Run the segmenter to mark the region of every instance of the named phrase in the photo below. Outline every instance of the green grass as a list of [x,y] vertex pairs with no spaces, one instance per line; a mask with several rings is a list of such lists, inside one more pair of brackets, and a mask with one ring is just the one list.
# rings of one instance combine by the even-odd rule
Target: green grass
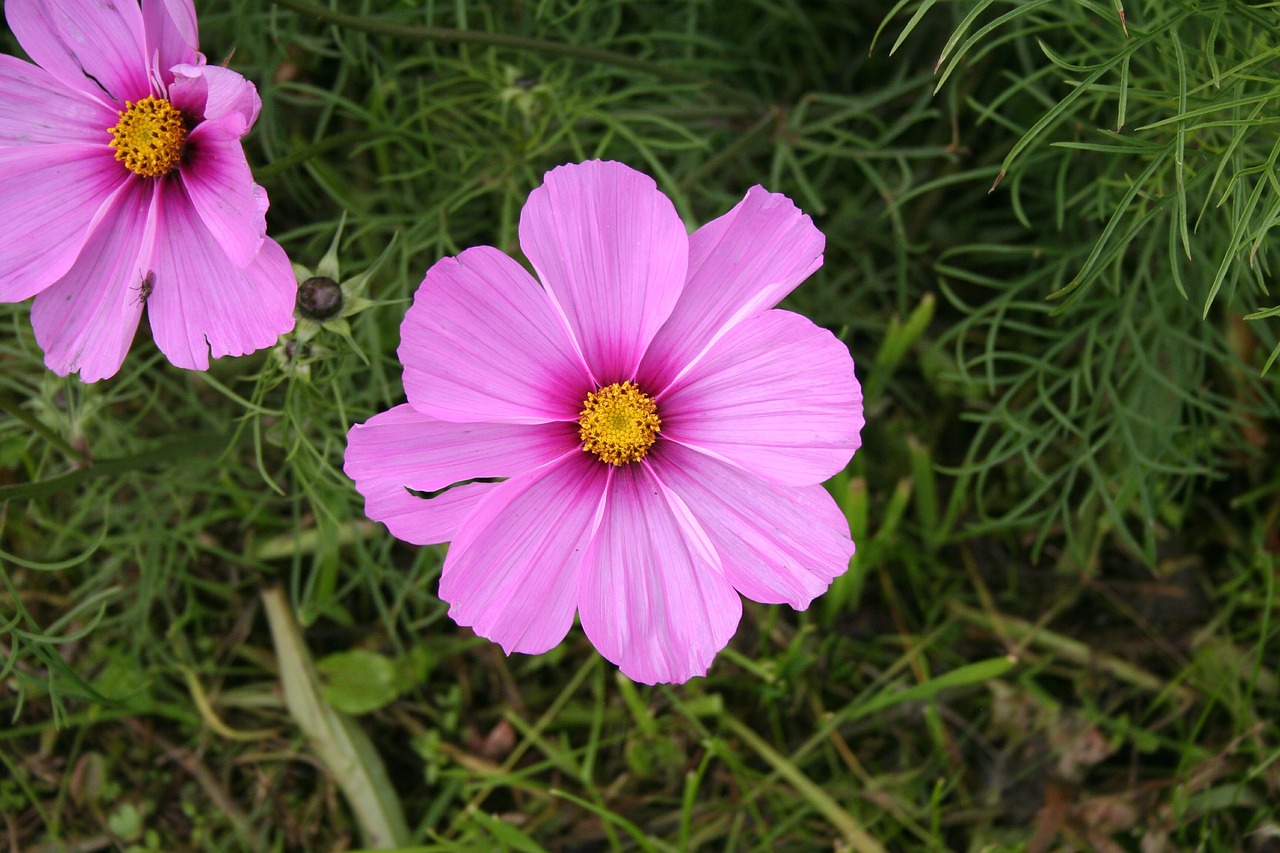
[[[328,850],[357,848],[389,833],[405,850],[1274,850],[1280,840],[1273,804],[1280,795],[1280,404],[1273,234],[1277,216],[1280,10],[1274,2],[1127,3],[1091,2],[832,4],[777,0],[662,3],[589,0],[485,4],[366,0],[313,8],[305,0],[200,2],[202,49],[256,81],[265,105],[246,150],[271,199],[270,230],[299,264],[315,267],[346,214],[340,254],[344,277],[378,266],[348,337],[325,330],[302,346],[220,361],[206,374],[173,369],[143,332],[117,378],[88,387],[46,372],[23,304],[0,306],[0,834],[16,850]],[[590,157],[616,158],[652,174],[692,228],[721,213],[756,182],[793,197],[827,235],[826,264],[787,301],[849,343],[867,394],[863,449],[831,484],[860,545],[849,572],[806,613],[747,603],[739,632],[706,677],[678,687],[638,687],[602,661],[578,629],[547,655],[511,657],[451,623],[434,591],[444,549],[406,547],[368,519],[341,466],[347,428],[403,399],[395,350],[403,312],[429,264],[475,244],[515,251],[519,206],[549,167]]]

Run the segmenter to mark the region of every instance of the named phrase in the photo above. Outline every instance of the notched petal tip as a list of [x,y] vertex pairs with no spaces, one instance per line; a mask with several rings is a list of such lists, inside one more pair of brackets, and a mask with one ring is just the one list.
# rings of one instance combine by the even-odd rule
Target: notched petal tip
[[759,603],[785,604],[802,611],[827,590],[831,582],[846,571],[854,550],[847,519],[827,490],[821,485],[796,487],[780,486],[704,454],[670,443],[663,448],[659,460],[665,481],[674,492],[681,495],[718,553],[725,577],[742,595]]
[[688,235],[673,205],[648,176],[611,160],[562,165],[547,173],[543,184],[531,193],[520,215],[519,234],[521,245],[574,339],[595,380],[601,384],[631,378],[658,329],[671,313],[684,286],[688,257]]
[[664,437],[741,466],[745,470],[787,486],[819,484],[844,468],[858,447],[863,420],[861,394],[848,348],[828,331],[795,312],[774,309],[750,318],[729,331],[706,355],[674,385],[663,401]]
[[825,237],[789,198],[756,185],[728,212],[698,229],[689,239],[688,282],[674,311],[655,339],[643,368],[657,386],[664,386],[697,361],[712,345],[737,325],[777,305],[779,301],[822,265]]
[[704,674],[735,632],[743,610],[740,597],[720,571],[701,558],[699,545],[689,541],[658,480],[641,466],[628,466],[615,472],[598,533],[585,557],[579,608],[583,628],[591,642],[628,677],[644,683],[679,683]]
[[256,257],[243,269],[235,268],[189,204],[169,205],[164,228],[159,230],[154,261],[155,287],[148,301],[148,315],[156,342],[173,364],[187,369],[206,370],[211,358],[246,355],[274,344],[281,335],[293,330],[296,321],[293,312],[297,286],[287,257],[279,245],[268,237]]
[[499,644],[509,653],[543,653],[561,642],[570,629],[577,606],[581,561],[606,481],[599,466],[585,464],[578,452],[570,452],[555,462],[504,481],[480,502],[451,546],[441,575],[439,595],[451,605],[449,612],[454,621]]

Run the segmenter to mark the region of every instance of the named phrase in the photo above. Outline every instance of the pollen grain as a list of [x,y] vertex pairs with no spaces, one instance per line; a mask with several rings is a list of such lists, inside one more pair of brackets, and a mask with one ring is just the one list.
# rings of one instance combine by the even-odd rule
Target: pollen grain
[[601,461],[618,466],[643,459],[655,441],[661,426],[655,401],[631,381],[610,384],[588,394],[579,417],[579,434],[584,450],[595,454]]
[[161,177],[179,165],[188,130],[183,115],[165,99],[148,96],[136,102],[126,102],[126,109],[119,112],[119,122],[108,130],[114,136],[110,144],[115,151],[115,159],[121,162],[131,171],[143,177]]

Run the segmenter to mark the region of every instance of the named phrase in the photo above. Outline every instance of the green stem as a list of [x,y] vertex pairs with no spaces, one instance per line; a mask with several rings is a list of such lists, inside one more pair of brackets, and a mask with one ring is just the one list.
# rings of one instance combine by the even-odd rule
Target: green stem
[[69,490],[98,477],[126,473],[182,460],[187,460],[202,452],[219,452],[223,450],[227,441],[227,435],[204,433],[197,433],[173,437],[146,452],[124,457],[96,460],[91,466],[71,471],[65,474],[34,482],[0,486],[0,502],[11,500],[25,500]]
[[853,815],[820,786],[811,780],[797,765],[777,751],[763,738],[752,729],[727,713],[722,719],[723,723],[738,737],[745,742],[781,776],[800,792],[804,798],[842,834],[847,848],[863,853],[885,853],[885,848],[865,830]]
[[323,139],[296,150],[255,170],[255,176],[262,178],[291,168],[315,156],[331,149],[340,148],[349,148],[368,140],[368,134],[364,132],[351,132]]
[[79,462],[86,462],[85,454],[75,448],[53,430],[31,414],[25,411],[18,405],[7,403],[0,406],[0,411],[22,422],[26,427],[62,452],[66,456]]
[[394,24],[363,16],[340,13],[304,0],[275,0],[277,5],[343,28],[401,38],[438,42],[469,43],[549,54],[641,72],[667,81],[700,85],[725,97],[759,106],[759,97],[697,74],[680,70],[665,64],[617,53],[607,50],[510,34],[420,25]]
[[687,177],[680,182],[680,188],[685,191],[697,186],[709,176],[729,162],[744,153],[760,134],[783,122],[783,114],[777,110],[769,110],[733,142],[705,162]]

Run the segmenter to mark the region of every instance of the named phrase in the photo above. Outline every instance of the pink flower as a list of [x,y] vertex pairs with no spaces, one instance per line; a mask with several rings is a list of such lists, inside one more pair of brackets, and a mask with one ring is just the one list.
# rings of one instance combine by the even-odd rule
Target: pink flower
[[271,344],[291,328],[296,283],[283,250],[265,235],[266,194],[253,180],[240,141],[252,126],[262,105],[253,85],[231,70],[207,66],[197,47],[197,20],[190,0],[59,0],[6,0],[7,23],[36,65],[0,55],[0,275],[0,301],[13,302],[35,296],[31,321],[48,366],[63,375],[76,371],[88,383],[116,374],[128,350],[145,305],[156,344],[176,366],[207,370],[210,356],[241,355]]
[[854,549],[846,519],[820,483],[843,468],[861,440],[861,393],[846,346],[804,317],[772,307],[821,264],[824,237],[790,200],[756,186],[730,212],[688,236],[672,205],[649,178],[618,163],[596,161],[556,168],[530,197],[521,215],[519,239],[541,282],[496,248],[478,246],[430,268],[402,325],[401,358],[408,401],[351,429],[344,468],[366,499],[366,513],[416,545],[451,541],[439,588],[453,619],[514,652],[541,653],[564,639],[577,612],[589,640],[628,676],[643,683],[680,682],[704,673],[734,632],[741,614],[741,597],[803,609],[845,570]]

